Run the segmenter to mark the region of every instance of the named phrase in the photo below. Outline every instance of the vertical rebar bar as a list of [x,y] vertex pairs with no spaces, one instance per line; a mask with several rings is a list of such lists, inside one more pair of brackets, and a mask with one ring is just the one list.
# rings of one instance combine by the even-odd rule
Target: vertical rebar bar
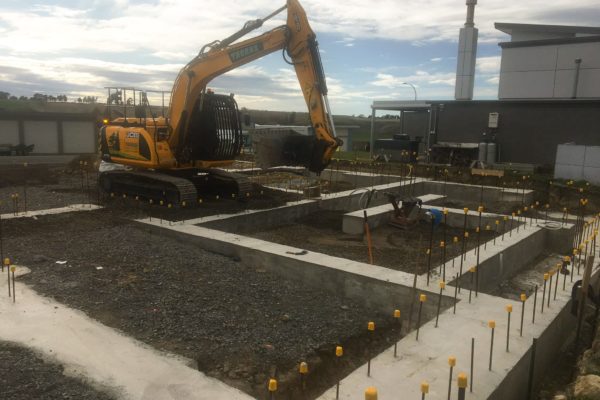
[[471,344],[471,349],[470,368],[470,391],[472,394],[473,390],[473,386],[474,368],[474,364],[475,344],[475,339],[476,338],[472,337]]

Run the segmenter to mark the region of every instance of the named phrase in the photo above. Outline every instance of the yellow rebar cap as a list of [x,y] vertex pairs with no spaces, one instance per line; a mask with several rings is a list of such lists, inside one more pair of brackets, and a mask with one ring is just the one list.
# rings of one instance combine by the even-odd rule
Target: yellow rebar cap
[[394,318],[400,318],[401,316],[401,311],[399,309],[395,309],[397,310],[394,310]]
[[494,320],[489,320],[488,323],[488,327],[493,329],[494,327],[495,329],[496,324]]
[[426,302],[427,298],[428,297],[424,294],[420,294],[419,299],[420,302]]
[[343,347],[341,346],[336,346],[335,353],[336,356],[339,357],[343,356]]
[[445,242],[443,241],[440,242],[440,247],[443,247],[441,248],[445,247]]
[[456,358],[455,356],[451,356],[448,358],[448,362],[449,366],[454,367],[456,364]]
[[14,272],[16,271],[16,267],[15,266],[11,266],[11,272],[15,273]]
[[447,284],[443,281],[440,281],[439,284],[440,289],[445,289],[446,285]]
[[459,388],[463,389],[467,388],[468,384],[468,379],[466,373],[465,373],[462,372],[458,374],[457,380],[457,384]]
[[543,278],[546,282],[549,278],[549,274],[548,273],[544,273]]
[[378,393],[376,388],[374,387],[368,387],[365,391],[365,400],[377,400],[378,398]]
[[465,207],[464,209],[463,209],[465,214],[467,214],[469,210],[470,209]]
[[373,321],[369,321],[371,322],[368,322],[368,330],[370,331],[374,331],[375,329],[375,323]]
[[512,313],[513,309],[513,306],[511,304],[507,304],[505,308],[508,313]]
[[10,259],[8,258],[4,258],[3,262],[5,266],[6,264],[6,266],[10,265]]
[[421,392],[421,393],[426,394],[429,392],[429,383],[426,381],[422,381],[420,386]]
[[308,372],[308,364],[305,362],[301,362],[299,366],[299,373],[302,374],[307,374]]
[[277,391],[277,380],[275,379],[270,379],[268,384],[268,388],[269,392],[273,392]]
[[476,272],[476,267],[474,266],[470,268],[469,271],[469,272],[474,273]]
[[522,293],[520,296],[520,300],[523,302],[525,302],[527,299],[527,297],[525,293]]

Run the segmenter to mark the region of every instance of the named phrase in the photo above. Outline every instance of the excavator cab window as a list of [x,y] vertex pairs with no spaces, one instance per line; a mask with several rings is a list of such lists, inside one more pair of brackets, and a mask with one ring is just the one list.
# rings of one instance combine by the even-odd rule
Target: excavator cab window
[[230,160],[240,154],[243,143],[238,107],[236,102],[232,96],[207,92],[198,99],[190,119],[188,130],[186,147],[191,151],[191,158],[195,160],[205,160],[209,161],[222,160]]

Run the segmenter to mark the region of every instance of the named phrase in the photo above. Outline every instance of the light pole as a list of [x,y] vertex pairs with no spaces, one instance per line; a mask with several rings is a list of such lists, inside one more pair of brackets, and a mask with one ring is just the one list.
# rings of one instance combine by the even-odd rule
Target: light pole
[[401,82],[402,85],[406,85],[410,86],[413,90],[414,94],[414,100],[417,101],[417,92],[415,86],[413,84],[406,82]]

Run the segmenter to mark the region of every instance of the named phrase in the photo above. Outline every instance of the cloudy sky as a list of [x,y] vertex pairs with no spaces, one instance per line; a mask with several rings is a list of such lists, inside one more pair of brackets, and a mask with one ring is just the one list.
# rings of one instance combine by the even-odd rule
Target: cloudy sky
[[[265,16],[283,4],[283,0],[0,0],[0,91],[29,96],[36,92],[51,94],[65,94],[72,98],[87,95],[105,96],[105,86],[132,86],[144,89],[170,90],[178,70],[199,51],[203,44],[225,37],[239,29],[245,21]],[[413,99],[413,90],[402,82],[415,85],[420,99],[448,99],[453,98],[458,31],[465,21],[465,0],[303,0],[303,5],[319,41],[330,90],[330,101],[335,114],[368,114],[371,102],[376,99]],[[498,42],[508,40],[508,36],[494,29],[493,22],[509,22],[595,26],[600,24],[600,0],[480,0],[475,13],[479,36],[475,97],[481,99],[496,98],[500,55]],[[303,111],[305,108],[293,70],[282,59],[280,51],[217,78],[209,85],[218,92],[235,93],[240,106],[256,109]],[[285,18],[283,14],[264,26],[262,31],[281,24]]]

